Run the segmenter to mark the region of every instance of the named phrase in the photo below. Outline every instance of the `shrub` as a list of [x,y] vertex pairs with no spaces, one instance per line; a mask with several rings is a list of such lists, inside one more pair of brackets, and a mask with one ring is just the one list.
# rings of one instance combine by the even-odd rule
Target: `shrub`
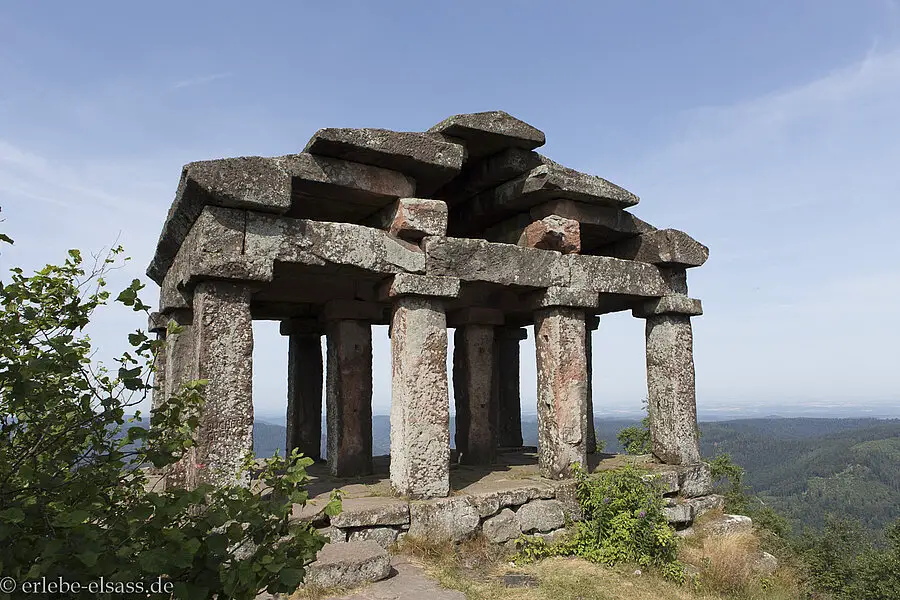
[[[616,437],[626,454],[635,455],[648,454],[652,452],[652,444],[649,426],[649,416],[645,416],[641,421],[640,426],[632,426],[624,428],[617,433]],[[644,403],[646,414],[646,399]]]
[[[49,265],[29,277],[15,267],[8,281],[0,281],[0,573],[19,582],[42,579],[86,582],[105,580],[106,587],[91,597],[119,598],[129,582],[148,586],[163,577],[178,598],[254,598],[259,591],[285,592],[294,590],[304,577],[304,569],[325,541],[307,526],[290,522],[292,505],[307,501],[305,468],[312,460],[294,455],[267,459],[258,477],[265,494],[240,486],[149,491],[144,466],[164,467],[174,463],[194,442],[204,382],[192,382],[152,413],[150,429],[127,425],[126,412],[148,396],[154,354],[160,343],[138,330],[127,337],[132,349],[119,356],[114,373],[93,362],[90,338],[83,332],[95,310],[109,301],[104,275],[117,261],[118,247],[86,273],[80,253],[73,249],[63,265]],[[137,279],[115,299],[139,313],[148,309],[137,296],[142,286]],[[331,504],[328,512],[337,512],[338,504]],[[245,469],[253,464],[252,456],[247,457]]]
[[571,525],[571,534],[564,540],[551,546],[539,539],[523,538],[520,542],[520,551],[516,558],[520,563],[548,556],[577,556],[593,562],[609,565],[632,563],[647,568],[655,568],[670,580],[683,581],[685,571],[677,559],[677,539],[663,512],[663,499],[660,491],[652,482],[645,479],[645,473],[631,466],[590,475],[579,469],[575,470],[577,496],[584,519]]

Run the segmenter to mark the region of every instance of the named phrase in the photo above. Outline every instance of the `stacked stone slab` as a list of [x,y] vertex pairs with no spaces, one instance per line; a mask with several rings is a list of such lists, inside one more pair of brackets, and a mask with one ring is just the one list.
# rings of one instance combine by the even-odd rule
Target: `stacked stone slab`
[[391,481],[396,494],[425,499],[449,495],[449,420],[447,327],[457,328],[453,373],[460,461],[471,464],[490,464],[498,446],[521,446],[519,347],[526,326],[534,325],[538,372],[539,461],[545,477],[564,478],[596,448],[593,430],[591,381],[591,335],[600,314],[627,309],[646,321],[648,389],[654,454],[669,465],[699,464],[690,317],[701,314],[700,302],[687,296],[686,269],[704,264],[709,251],[683,232],[653,227],[630,213],[639,197],[603,178],[571,170],[535,152],[546,141],[543,132],[501,111],[452,116],[424,132],[331,128],[317,131],[301,153],[284,156],[231,158],[186,164],[147,274],[161,286],[159,310],[152,323],[167,345],[158,361],[156,406],[189,379],[209,379],[199,447],[170,473],[177,486],[232,479],[252,440],[252,319],[278,320],[289,341],[288,446],[319,459],[323,388],[329,441],[326,457],[334,476],[356,476],[371,473],[371,325],[390,325],[392,358]]

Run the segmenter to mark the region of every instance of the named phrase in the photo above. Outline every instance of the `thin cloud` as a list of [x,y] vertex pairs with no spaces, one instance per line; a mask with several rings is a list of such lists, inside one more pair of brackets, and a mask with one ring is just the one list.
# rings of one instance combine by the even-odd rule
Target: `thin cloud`
[[208,84],[223,79],[228,78],[233,76],[233,73],[227,72],[225,73],[220,73],[196,77],[180,81],[171,86],[174,90]]

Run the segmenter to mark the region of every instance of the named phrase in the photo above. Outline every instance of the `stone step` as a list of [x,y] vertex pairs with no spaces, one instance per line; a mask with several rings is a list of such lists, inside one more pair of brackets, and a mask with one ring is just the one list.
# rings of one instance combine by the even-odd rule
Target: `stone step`
[[318,552],[316,560],[308,568],[305,585],[320,588],[348,588],[385,579],[389,574],[391,569],[389,553],[372,540],[359,541],[332,543],[327,544]]

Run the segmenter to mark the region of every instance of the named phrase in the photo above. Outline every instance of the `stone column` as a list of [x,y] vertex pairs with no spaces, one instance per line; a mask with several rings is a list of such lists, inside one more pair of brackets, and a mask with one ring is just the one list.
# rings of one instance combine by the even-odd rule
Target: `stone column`
[[696,413],[695,376],[693,358],[691,316],[702,314],[700,302],[681,295],[671,295],[647,302],[633,311],[635,316],[646,319],[646,352],[649,417],[653,454],[664,463],[676,465],[686,465],[700,463],[700,456]]
[[196,483],[209,483],[215,485],[234,483],[249,485],[249,473],[237,477],[245,456],[253,447],[252,363],[253,353],[253,338],[250,305],[252,290],[244,285],[227,282],[211,281],[198,283],[193,296],[195,351],[198,378],[209,381],[203,392],[206,400],[201,417],[196,452],[196,462],[189,473],[188,486],[193,488]]
[[472,465],[487,465],[493,462],[496,444],[492,419],[493,413],[491,409],[494,339],[494,325],[468,324],[456,328],[453,361],[453,375],[456,410],[456,447],[460,455],[460,463]]
[[556,479],[570,476],[572,464],[578,463],[587,469],[586,437],[587,433],[587,366],[585,352],[585,309],[563,307],[550,307],[535,311],[535,340],[537,360],[537,401],[538,405],[539,465],[543,476]]
[[519,327],[497,327],[495,331],[494,374],[494,399],[497,439],[499,447],[521,447],[523,444],[521,418],[520,380],[520,341],[527,338],[527,330]]
[[[178,309],[166,312],[162,319],[167,327],[172,324],[173,331],[166,334],[165,352],[156,358],[165,360],[159,365],[165,376],[158,390],[154,390],[153,407],[158,408],[173,395],[179,393],[184,385],[199,378],[197,370],[194,328],[194,312],[190,309]],[[189,484],[189,474],[194,485],[196,485],[195,465],[197,464],[196,455],[197,447],[186,449],[181,459],[175,463],[164,468],[165,484],[167,488],[186,488]]]
[[400,274],[388,282],[381,293],[392,300],[391,339],[392,365],[391,444],[390,478],[394,493],[412,498],[429,498],[447,496],[449,492],[449,399],[447,373],[447,336],[444,298],[459,296],[459,280],[455,278]]
[[153,387],[151,401],[151,413],[159,407],[166,400],[166,376],[167,350],[166,343],[167,323],[168,319],[165,315],[155,312],[150,314],[148,322],[148,332],[155,335],[160,345],[154,356],[153,366],[154,370],[153,375]]
[[317,460],[321,459],[323,369],[323,361],[321,344],[322,326],[318,321],[311,319],[292,319],[281,323],[281,333],[288,336],[288,396],[286,422],[286,451],[289,455],[295,447],[306,456]]
[[332,476],[345,477],[368,475],[372,473],[372,348],[371,325],[366,321],[347,319],[336,319],[328,322],[326,326],[327,344],[326,397],[328,434],[327,439],[327,459]]
[[585,344],[585,349],[587,369],[587,427],[586,448],[588,454],[593,454],[597,452],[597,444],[594,419],[593,400],[592,373],[592,332],[598,329],[600,321],[599,316],[592,315],[588,315],[586,319]]

